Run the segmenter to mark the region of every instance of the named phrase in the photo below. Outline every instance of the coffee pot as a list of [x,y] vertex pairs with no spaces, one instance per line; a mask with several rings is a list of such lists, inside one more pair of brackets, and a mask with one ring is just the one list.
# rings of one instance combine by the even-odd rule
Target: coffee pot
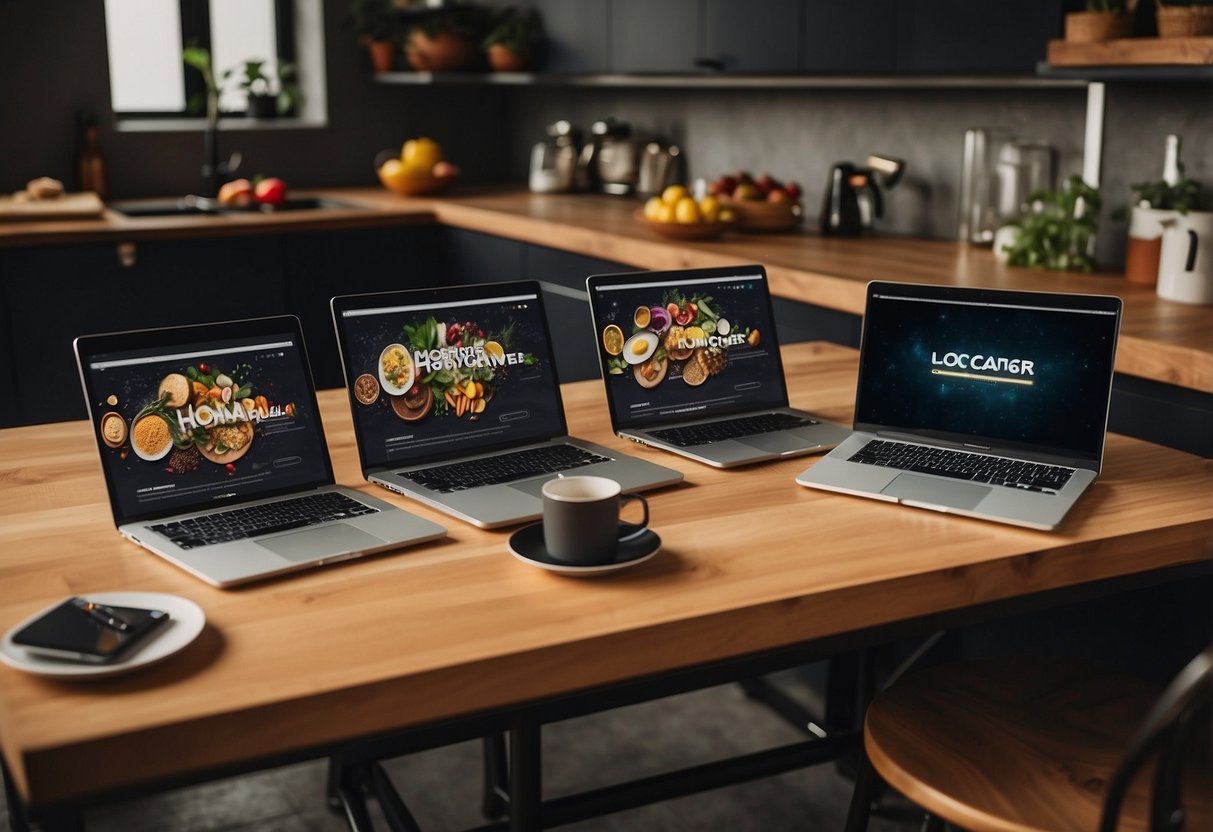
[[872,229],[875,218],[883,216],[882,187],[887,189],[896,185],[904,172],[905,164],[901,159],[871,154],[866,160],[866,168],[850,162],[838,162],[831,168],[820,216],[820,225],[823,235],[857,235]]
[[579,132],[568,120],[560,120],[548,125],[546,129],[547,138],[532,147],[528,183],[530,191],[538,193],[559,193],[573,190],[579,151]]
[[669,148],[652,138],[634,135],[631,124],[612,118],[592,123],[591,138],[582,149],[577,166],[577,189],[623,195],[639,192],[644,167],[648,166],[644,184],[645,189],[654,188],[658,179],[665,180],[679,167],[675,159],[681,155],[675,148]]

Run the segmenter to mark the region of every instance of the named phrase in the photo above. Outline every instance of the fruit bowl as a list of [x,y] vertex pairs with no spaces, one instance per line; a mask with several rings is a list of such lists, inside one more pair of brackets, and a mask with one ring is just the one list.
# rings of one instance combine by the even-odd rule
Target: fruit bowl
[[401,167],[395,169],[385,168],[386,163],[398,157],[394,151],[385,151],[376,156],[375,163],[376,174],[384,187],[401,196],[415,196],[436,193],[445,189],[457,179],[457,174],[446,176],[436,176],[429,172],[413,170]]
[[773,202],[742,200],[721,202],[734,210],[739,219],[739,227],[742,231],[765,232],[789,231],[797,227],[802,222],[802,209],[798,202]]
[[739,227],[739,222],[708,222],[702,221],[694,223],[662,222],[651,220],[645,217],[642,209],[638,209],[633,216],[638,223],[648,229],[660,235],[671,239],[688,240],[702,240],[715,238],[727,231]]

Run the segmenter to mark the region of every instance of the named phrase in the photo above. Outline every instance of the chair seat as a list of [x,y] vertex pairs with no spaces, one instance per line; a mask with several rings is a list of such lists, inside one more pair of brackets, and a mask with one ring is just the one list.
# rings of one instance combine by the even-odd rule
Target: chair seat
[[[871,702],[865,720],[865,748],[874,768],[891,786],[932,814],[970,830],[1006,832],[1093,832],[1097,829],[1107,785],[1141,722],[1161,690],[1139,679],[1108,673],[1068,659],[999,659],[942,665],[903,678]],[[1213,829],[1213,774],[1207,766],[1185,769],[1185,789],[1190,831]],[[1130,789],[1121,816],[1120,831],[1147,829],[1150,766]],[[1203,792],[1195,801],[1188,800],[1193,791]]]

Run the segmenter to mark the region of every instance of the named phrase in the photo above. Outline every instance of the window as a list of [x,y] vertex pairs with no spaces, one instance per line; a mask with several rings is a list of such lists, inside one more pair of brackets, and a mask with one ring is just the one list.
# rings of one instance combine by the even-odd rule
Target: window
[[[246,60],[263,60],[267,76],[277,79],[279,65],[296,63],[295,2],[286,0],[105,0],[106,25],[113,113],[120,119],[198,117],[202,112],[192,104],[204,91],[200,74],[183,66],[182,47],[192,45],[209,50],[216,79],[224,87],[219,101],[221,112],[242,113],[247,109],[247,95],[237,87]],[[221,77],[230,70],[232,76],[224,83]]]

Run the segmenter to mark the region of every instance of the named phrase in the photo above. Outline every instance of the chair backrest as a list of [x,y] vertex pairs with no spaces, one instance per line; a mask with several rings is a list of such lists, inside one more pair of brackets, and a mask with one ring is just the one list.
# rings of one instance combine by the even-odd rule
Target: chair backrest
[[1208,741],[1192,729],[1197,725],[1210,726],[1210,709],[1213,705],[1213,647],[1196,656],[1171,683],[1156,702],[1132,741],[1126,754],[1110,781],[1098,832],[1114,832],[1128,786],[1147,761],[1156,756],[1158,760],[1151,795],[1149,832],[1172,832],[1185,828],[1181,798],[1181,775],[1182,763],[1192,743]]

